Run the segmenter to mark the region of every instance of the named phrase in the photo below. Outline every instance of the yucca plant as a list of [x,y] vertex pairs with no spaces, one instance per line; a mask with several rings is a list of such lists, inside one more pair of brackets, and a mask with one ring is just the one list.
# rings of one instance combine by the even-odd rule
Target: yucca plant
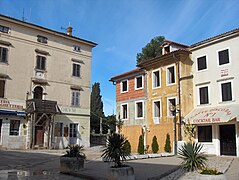
[[202,144],[196,143],[186,143],[179,149],[178,153],[181,157],[183,160],[182,165],[183,169],[185,169],[188,171],[193,171],[199,169],[203,169],[201,168],[205,167],[207,159],[201,150],[202,150],[203,146]]
[[77,159],[80,158],[86,159],[86,157],[84,153],[82,152],[83,148],[83,146],[75,145],[70,145],[68,146],[69,150],[67,150],[65,155],[63,156],[66,157],[76,157]]
[[122,167],[126,166],[122,164],[122,161],[125,161],[127,156],[131,155],[130,154],[127,149],[126,140],[127,140],[122,134],[114,133],[110,135],[106,142],[106,147],[107,148],[103,149],[103,154],[100,156],[106,159],[107,161],[111,161],[115,163],[116,164],[112,167],[119,168],[117,167]]

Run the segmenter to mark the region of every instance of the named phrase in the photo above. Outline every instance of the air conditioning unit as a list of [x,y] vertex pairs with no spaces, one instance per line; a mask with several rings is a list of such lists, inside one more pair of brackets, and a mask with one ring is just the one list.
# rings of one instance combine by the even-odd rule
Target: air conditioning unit
[[154,124],[159,124],[160,122],[160,117],[155,117],[153,118]]

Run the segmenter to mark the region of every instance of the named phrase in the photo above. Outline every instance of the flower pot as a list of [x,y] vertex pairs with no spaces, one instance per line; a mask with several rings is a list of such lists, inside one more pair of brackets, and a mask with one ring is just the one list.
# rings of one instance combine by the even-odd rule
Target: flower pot
[[110,168],[109,167],[108,173],[109,171],[108,175],[109,173],[108,179],[111,180],[135,180],[134,171],[133,167],[128,166],[126,167]]
[[83,168],[84,168],[84,159],[83,157],[79,157],[78,159],[75,157],[67,157],[61,156],[60,159],[60,171],[61,173],[65,173],[76,172]]
[[216,175],[212,175],[200,174],[199,179],[200,180],[226,180],[227,179],[225,175],[224,174]]

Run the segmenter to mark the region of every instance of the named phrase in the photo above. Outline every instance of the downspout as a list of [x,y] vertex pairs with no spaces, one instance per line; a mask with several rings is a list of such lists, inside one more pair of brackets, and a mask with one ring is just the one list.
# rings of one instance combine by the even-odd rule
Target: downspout
[[180,60],[178,58],[177,59],[173,53],[173,57],[176,61],[177,69],[178,73],[177,71],[178,80],[177,78],[178,84],[178,102],[179,108],[178,112],[179,126],[179,131],[178,138],[180,142],[182,139],[182,135],[181,128],[182,124],[181,117],[181,93],[180,95],[181,90],[181,86],[180,81],[181,81],[180,72]]

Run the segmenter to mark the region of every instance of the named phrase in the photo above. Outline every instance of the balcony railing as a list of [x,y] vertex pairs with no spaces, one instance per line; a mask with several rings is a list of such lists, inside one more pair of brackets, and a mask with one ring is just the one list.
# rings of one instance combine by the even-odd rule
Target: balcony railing
[[38,99],[30,99],[26,101],[26,113],[45,113],[49,114],[47,113],[55,114],[60,113],[59,107],[57,105],[57,101],[44,100]]

